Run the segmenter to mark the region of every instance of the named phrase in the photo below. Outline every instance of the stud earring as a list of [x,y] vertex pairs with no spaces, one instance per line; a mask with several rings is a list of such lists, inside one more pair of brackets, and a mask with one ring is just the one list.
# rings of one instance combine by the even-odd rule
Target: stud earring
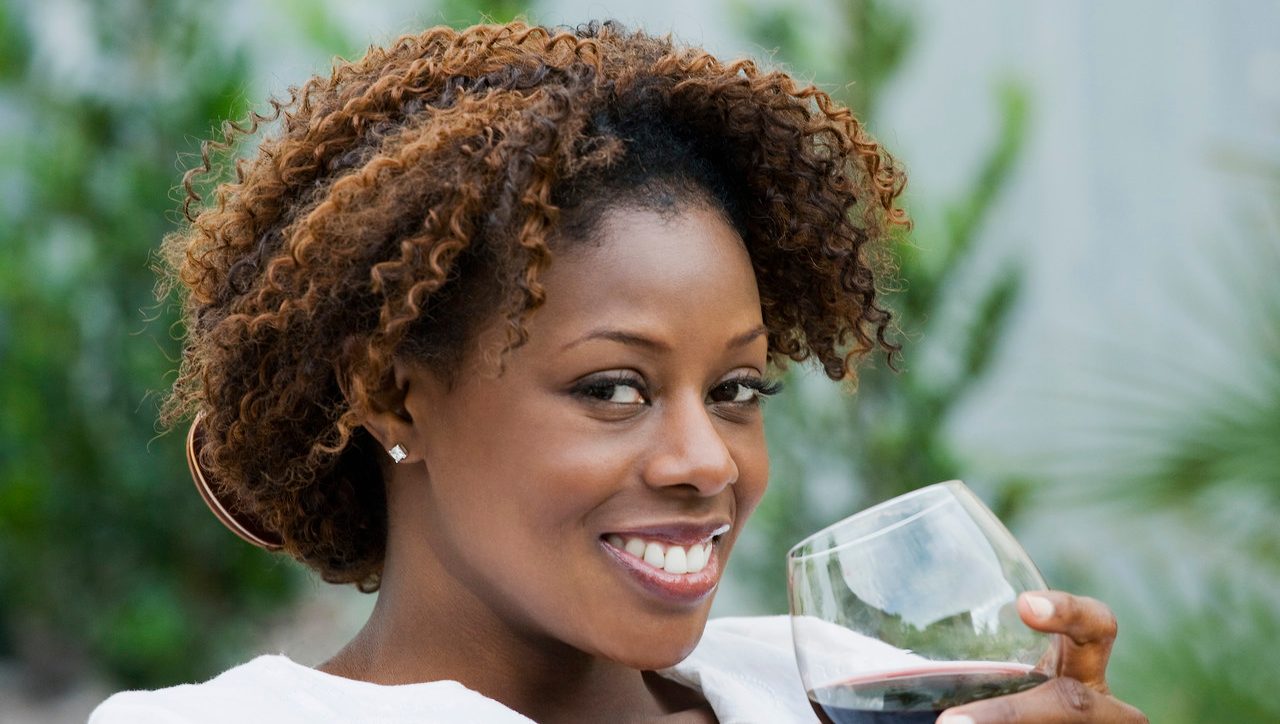
[[401,463],[407,456],[407,452],[403,446],[399,444],[397,444],[388,449],[388,453],[395,463]]

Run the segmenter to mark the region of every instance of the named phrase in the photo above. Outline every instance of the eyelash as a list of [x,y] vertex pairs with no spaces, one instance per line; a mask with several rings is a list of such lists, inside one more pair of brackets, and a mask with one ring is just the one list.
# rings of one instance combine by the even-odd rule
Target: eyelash
[[[609,404],[607,392],[618,386],[630,387],[640,392],[643,398],[645,392],[643,382],[630,375],[618,373],[608,373],[584,381],[573,388],[573,394],[598,402]],[[745,387],[755,392],[751,400],[740,402],[728,401],[719,403],[745,407],[762,405],[768,397],[775,395],[783,390],[784,384],[780,381],[770,381],[745,375],[728,379],[717,385],[711,392],[733,385]],[[622,405],[626,403],[612,403]]]
[[619,386],[625,386],[635,389],[643,394],[643,384],[633,376],[620,373],[606,373],[584,380],[572,389],[574,394],[602,402],[607,402],[610,395],[604,394]]
[[740,404],[763,404],[768,398],[781,392],[785,386],[781,380],[767,381],[760,378],[745,376],[732,378],[717,386],[717,389],[723,386],[737,384],[752,390],[756,393],[750,402]]

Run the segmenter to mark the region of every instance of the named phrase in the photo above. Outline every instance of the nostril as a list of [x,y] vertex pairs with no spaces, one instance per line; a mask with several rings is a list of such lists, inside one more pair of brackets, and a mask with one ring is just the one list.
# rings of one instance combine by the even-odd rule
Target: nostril
[[690,395],[688,404],[669,404],[663,408],[659,437],[653,440],[655,447],[645,466],[644,479],[650,485],[656,487],[689,488],[701,495],[715,494],[738,480],[739,469],[726,440],[721,434],[713,415],[709,414],[701,398]]

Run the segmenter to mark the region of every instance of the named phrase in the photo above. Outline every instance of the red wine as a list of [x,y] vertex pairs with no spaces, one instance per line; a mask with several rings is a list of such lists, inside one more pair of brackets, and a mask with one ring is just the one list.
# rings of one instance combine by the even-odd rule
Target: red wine
[[818,688],[808,694],[819,719],[832,724],[932,724],[943,710],[969,702],[1023,691],[1048,680],[1044,674],[1024,665],[993,662],[934,662],[927,666],[856,677]]

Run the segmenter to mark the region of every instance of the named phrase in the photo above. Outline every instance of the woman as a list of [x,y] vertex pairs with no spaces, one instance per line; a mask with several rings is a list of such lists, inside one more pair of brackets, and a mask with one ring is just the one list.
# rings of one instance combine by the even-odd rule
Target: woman
[[[889,314],[877,303],[875,250],[905,218],[895,204],[905,177],[844,107],[786,77],[606,24],[558,32],[514,23],[408,36],[305,84],[276,110],[283,127],[166,244],[173,281],[187,290],[188,345],[167,418],[197,413],[197,468],[239,522],[335,582],[380,592],[370,621],[346,647],[314,671],[281,657],[261,657],[202,685],[117,695],[100,707],[92,721],[788,721],[813,721],[791,657],[784,618],[732,620],[706,627],[711,599],[733,544],[764,491],[768,470],[760,403],[779,388],[769,377],[788,360],[814,360],[835,380],[851,379],[856,358],[888,343]],[[1108,695],[1103,674],[1115,624],[1104,606],[1060,593],[1048,593],[1020,602],[1030,626],[1068,635],[1063,677],[1030,692],[962,707],[950,721],[1141,720],[1141,715]]]

